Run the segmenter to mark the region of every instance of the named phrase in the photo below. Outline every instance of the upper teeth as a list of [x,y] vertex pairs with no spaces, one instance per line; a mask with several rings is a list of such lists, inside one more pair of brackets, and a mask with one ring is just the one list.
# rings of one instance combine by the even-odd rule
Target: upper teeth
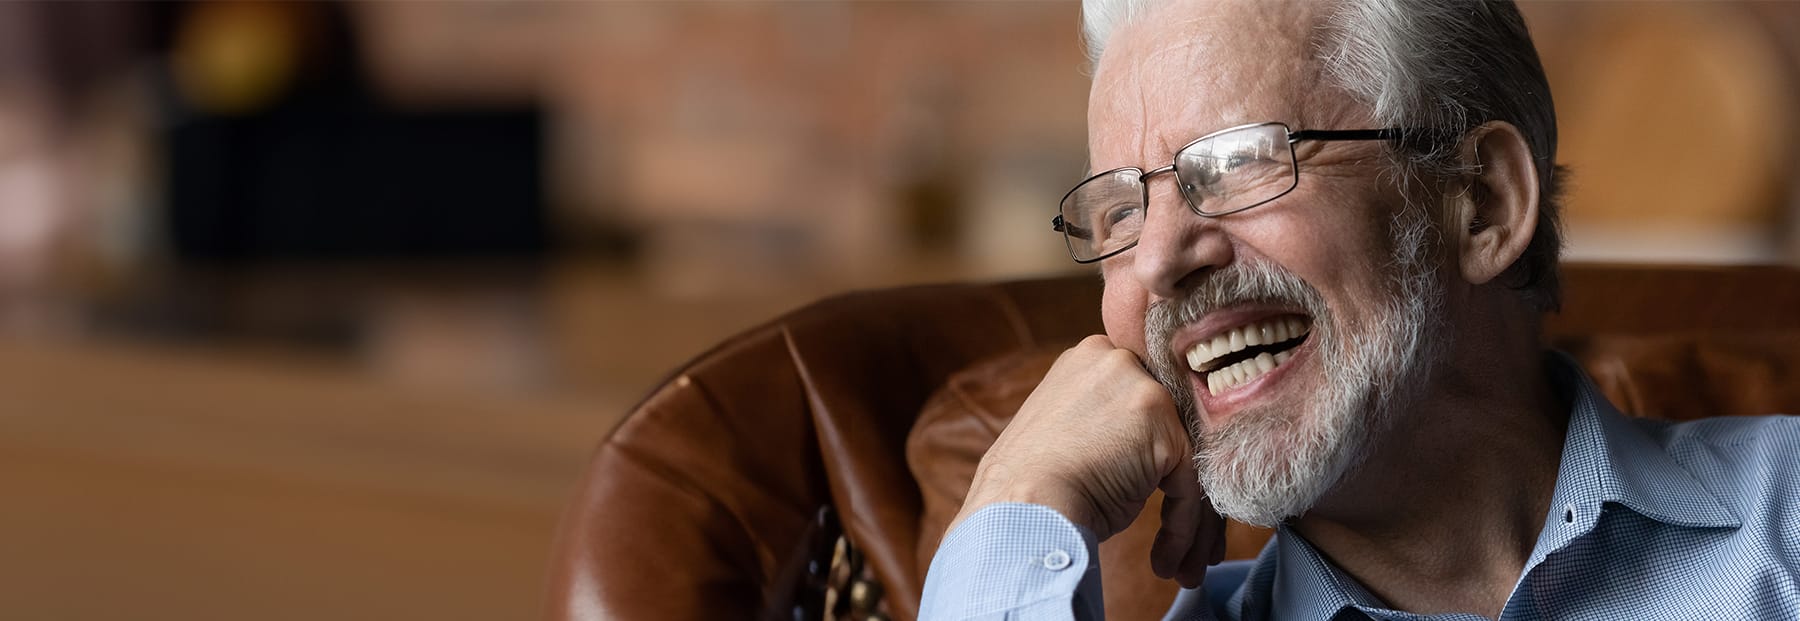
[[1311,328],[1306,322],[1296,317],[1266,319],[1222,332],[1211,339],[1197,344],[1185,354],[1191,370],[1207,373],[1208,389],[1214,393],[1241,384],[1271,370],[1291,356],[1291,351],[1283,351],[1272,355],[1266,352],[1258,356],[1221,369],[1206,369],[1212,362],[1230,353],[1243,350],[1251,346],[1280,343],[1307,334]]
[[1202,371],[1205,365],[1232,352],[1240,351],[1250,346],[1279,343],[1309,333],[1309,326],[1298,318],[1289,317],[1269,319],[1228,330],[1215,336],[1209,341],[1200,342],[1187,352],[1186,357],[1191,368],[1196,371]]

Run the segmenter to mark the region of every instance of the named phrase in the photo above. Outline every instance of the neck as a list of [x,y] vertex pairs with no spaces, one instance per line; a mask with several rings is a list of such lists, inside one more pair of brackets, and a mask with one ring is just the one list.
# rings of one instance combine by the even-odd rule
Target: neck
[[1542,529],[1554,488],[1570,405],[1552,389],[1536,340],[1519,345],[1458,347],[1426,380],[1431,392],[1394,415],[1392,424],[1365,462],[1291,526],[1325,555],[1391,607],[1415,613],[1471,612],[1494,618],[1501,612]]

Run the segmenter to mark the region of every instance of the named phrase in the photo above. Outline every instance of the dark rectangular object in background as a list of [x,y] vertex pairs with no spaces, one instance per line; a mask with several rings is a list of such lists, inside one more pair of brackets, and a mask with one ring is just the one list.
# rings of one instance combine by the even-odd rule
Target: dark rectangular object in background
[[175,123],[168,135],[168,222],[174,254],[184,261],[207,263],[365,259],[509,258],[541,256],[548,248],[542,179],[542,120],[536,109],[402,113],[336,100],[328,101],[292,102],[261,114],[238,117],[190,116]]

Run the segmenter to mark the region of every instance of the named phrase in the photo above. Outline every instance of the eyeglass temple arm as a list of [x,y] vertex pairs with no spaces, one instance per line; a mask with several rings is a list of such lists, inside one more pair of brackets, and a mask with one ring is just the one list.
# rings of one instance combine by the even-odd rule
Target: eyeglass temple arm
[[1383,129],[1335,130],[1301,130],[1289,133],[1289,143],[1296,143],[1305,140],[1332,141],[1389,140],[1399,140],[1410,134],[1422,133],[1430,130],[1406,128],[1389,128]]
[[1063,232],[1079,239],[1088,240],[1092,240],[1092,232],[1088,229],[1073,224],[1067,221],[1060,215],[1053,217],[1051,222],[1053,226],[1053,231]]

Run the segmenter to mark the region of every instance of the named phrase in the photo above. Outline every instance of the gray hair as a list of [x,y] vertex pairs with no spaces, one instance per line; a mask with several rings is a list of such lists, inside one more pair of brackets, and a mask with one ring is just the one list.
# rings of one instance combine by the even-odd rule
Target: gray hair
[[[1461,162],[1459,147],[1465,132],[1491,120],[1509,122],[1523,134],[1536,164],[1539,183],[1538,219],[1531,243],[1504,276],[1530,306],[1541,311],[1556,311],[1561,300],[1557,266],[1562,244],[1559,218],[1562,183],[1567,171],[1555,164],[1557,133],[1553,103],[1547,80],[1523,18],[1512,0],[1338,0],[1320,27],[1315,49],[1329,81],[1368,106],[1379,126],[1426,129],[1389,146],[1399,178],[1409,184],[1420,179],[1446,179],[1469,172]],[[1083,0],[1083,32],[1090,60],[1097,63],[1111,34],[1149,8],[1155,0]]]

